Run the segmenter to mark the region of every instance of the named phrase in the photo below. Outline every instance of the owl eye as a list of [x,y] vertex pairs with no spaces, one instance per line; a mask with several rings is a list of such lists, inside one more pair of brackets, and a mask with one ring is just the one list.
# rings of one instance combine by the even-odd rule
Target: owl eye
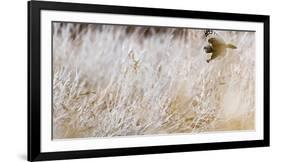
[[214,38],[211,38],[207,41],[210,43],[212,43],[214,40]]

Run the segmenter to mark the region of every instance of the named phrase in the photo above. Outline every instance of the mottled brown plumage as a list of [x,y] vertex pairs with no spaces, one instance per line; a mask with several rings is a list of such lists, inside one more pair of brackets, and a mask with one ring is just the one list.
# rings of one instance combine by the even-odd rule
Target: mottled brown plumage
[[209,45],[205,46],[204,49],[206,53],[211,53],[211,57],[207,60],[207,64],[208,63],[212,60],[220,56],[222,56],[226,54],[226,52],[227,48],[234,49],[238,48],[237,47],[231,44],[226,44],[224,40],[222,38],[216,37],[212,37],[208,39],[208,41]]

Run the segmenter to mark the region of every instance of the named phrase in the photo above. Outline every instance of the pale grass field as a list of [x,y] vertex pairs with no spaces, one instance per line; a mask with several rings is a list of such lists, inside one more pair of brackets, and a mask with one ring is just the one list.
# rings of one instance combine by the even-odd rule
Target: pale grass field
[[54,22],[53,45],[53,139],[68,138],[101,137],[182,133],[195,133],[221,131],[230,131],[251,130],[255,129],[255,32],[216,31],[221,37],[237,46],[236,50],[228,50],[225,56],[207,63],[203,47],[206,43],[204,36],[204,30],[165,28],[167,29],[135,27],[104,25],[74,25],[70,23],[62,25]]

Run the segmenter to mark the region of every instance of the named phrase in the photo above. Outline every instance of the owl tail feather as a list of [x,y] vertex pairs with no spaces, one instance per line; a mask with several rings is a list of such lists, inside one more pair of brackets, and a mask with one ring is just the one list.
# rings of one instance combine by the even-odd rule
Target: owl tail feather
[[227,43],[226,48],[236,49],[238,48],[234,45],[232,44],[228,44]]

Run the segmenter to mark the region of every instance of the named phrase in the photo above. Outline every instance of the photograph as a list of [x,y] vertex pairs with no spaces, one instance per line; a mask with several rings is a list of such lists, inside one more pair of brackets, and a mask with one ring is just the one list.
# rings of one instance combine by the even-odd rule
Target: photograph
[[156,8],[77,3],[29,1],[28,6],[28,106],[27,112],[28,116],[28,160],[62,160],[71,159],[184,152],[259,147],[268,147],[270,143],[269,67],[270,43],[269,44],[270,20],[269,15],[208,11],[184,10],[164,8]]
[[216,133],[221,132],[232,132],[255,131],[256,121],[255,117],[256,109],[255,100],[256,88],[255,84],[256,80],[256,36],[255,31],[247,30],[200,28],[160,26],[149,26],[118,24],[106,24],[86,22],[74,22],[52,21],[52,81],[52,139],[91,138],[113,138],[125,136],[145,136]]

